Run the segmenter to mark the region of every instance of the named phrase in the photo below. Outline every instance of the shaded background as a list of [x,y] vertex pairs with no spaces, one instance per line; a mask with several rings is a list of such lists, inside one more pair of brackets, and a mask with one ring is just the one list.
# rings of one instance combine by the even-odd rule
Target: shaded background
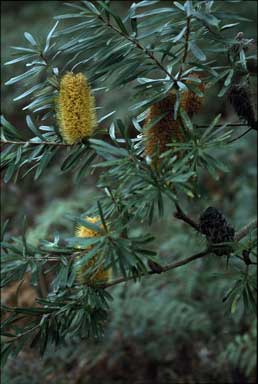
[[[225,313],[222,297],[230,285],[230,278],[227,274],[224,259],[212,258],[198,261],[160,276],[143,279],[141,283],[132,283],[112,288],[114,300],[106,334],[103,341],[97,342],[75,340],[57,351],[49,350],[45,358],[40,358],[34,350],[26,350],[9,363],[9,367],[3,374],[3,383],[20,383],[40,384],[48,381],[52,383],[123,383],[129,381],[136,383],[254,383],[256,370],[256,321],[254,315],[240,311],[233,316]],[[68,213],[77,214],[86,210],[96,195],[94,176],[84,179],[80,185],[72,185],[69,173],[59,175],[58,165],[51,164],[39,181],[33,181],[28,177],[14,184],[2,185],[3,219],[11,218],[10,232],[14,235],[20,234],[20,224],[24,213],[28,218],[28,239],[35,244],[42,238],[52,238],[55,231],[60,231],[63,236],[71,235],[73,229],[70,222],[63,217]],[[231,152],[221,150],[218,156],[230,166],[230,173],[221,175],[220,181],[215,181],[204,173],[202,180],[202,199],[194,203],[188,202],[187,210],[197,218],[200,211],[212,204],[223,211],[237,230],[256,215],[256,149],[255,133],[251,133],[235,144]],[[67,11],[62,1],[2,1],[2,64],[11,58],[11,47],[25,44],[23,34],[26,30],[34,35],[46,34],[54,22],[52,18]],[[183,224],[173,219],[173,206],[167,206],[165,218],[154,223],[152,229],[158,240],[154,246],[164,254],[164,263],[178,257],[188,257],[203,246],[203,240]],[[23,104],[11,100],[19,93],[15,87],[4,87],[3,82],[21,72],[22,65],[2,67],[2,114],[18,128],[25,131],[25,114],[22,110]],[[203,121],[209,121],[210,116],[222,112],[224,117],[237,121],[227,101],[215,98],[212,92],[206,96]],[[248,38],[257,38],[256,29],[257,1],[245,1],[244,4],[225,4],[225,7],[240,7],[241,15],[252,19],[254,23],[243,23],[243,31]],[[97,101],[111,110],[119,104],[119,114],[127,113],[127,90],[120,90],[118,95],[114,91],[107,101],[104,95]],[[35,289],[28,285],[20,297],[21,305],[30,305],[35,295]],[[114,6],[123,16],[132,2],[128,1],[113,1]],[[11,303],[15,294],[12,287],[2,295],[5,302]],[[253,93],[255,98],[256,80],[253,80]],[[221,272],[221,277],[215,277],[213,272]],[[238,335],[241,339],[241,344],[236,342]],[[141,228],[134,228],[136,233]]]

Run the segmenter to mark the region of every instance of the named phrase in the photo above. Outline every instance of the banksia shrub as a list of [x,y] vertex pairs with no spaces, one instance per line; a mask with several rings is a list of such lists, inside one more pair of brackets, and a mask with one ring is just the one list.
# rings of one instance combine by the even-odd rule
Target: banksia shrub
[[60,84],[60,90],[57,99],[57,114],[60,132],[65,142],[69,144],[74,144],[81,141],[83,139],[92,136],[97,125],[97,122],[95,108],[95,98],[92,96],[91,91],[86,78],[82,73],[74,74],[70,72],[62,77]]
[[[109,279],[111,274],[111,270],[105,270],[103,266],[97,267],[91,276],[85,276],[85,272],[90,268],[94,268],[94,266],[98,261],[100,255],[96,254],[90,261],[78,268],[77,273],[77,280],[82,284],[93,284],[97,282],[104,282]],[[78,225],[75,231],[75,236],[82,238],[96,237],[99,236],[99,232],[95,231],[82,225]],[[84,219],[90,223],[96,224],[99,220],[99,216],[95,217],[85,217]],[[89,252],[94,246],[90,246],[85,249]],[[79,255],[78,260],[81,259]]]
[[[201,214],[199,224],[200,232],[206,236],[208,242],[214,245],[225,242],[231,242],[234,240],[234,236],[235,232],[233,227],[229,224],[223,214],[217,209],[213,207],[209,207]],[[232,249],[230,246],[223,246],[219,248],[214,250],[215,254],[220,256],[231,253]]]

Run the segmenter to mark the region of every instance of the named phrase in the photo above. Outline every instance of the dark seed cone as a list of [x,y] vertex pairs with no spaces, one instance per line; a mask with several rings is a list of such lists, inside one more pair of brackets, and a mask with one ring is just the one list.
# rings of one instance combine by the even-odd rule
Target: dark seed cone
[[251,102],[250,95],[248,91],[244,86],[236,85],[232,85],[230,89],[228,94],[229,100],[235,111],[241,120],[246,121],[249,126],[253,129],[257,130],[257,122],[255,118],[255,113]]
[[[217,244],[225,242],[231,242],[234,240],[234,236],[235,232],[233,227],[229,224],[223,214],[217,209],[213,207],[208,207],[202,214],[200,217],[199,224],[200,232],[205,235],[209,243],[216,245]],[[228,246],[224,246],[214,250],[214,253],[219,256],[226,255],[232,252],[232,247]]]

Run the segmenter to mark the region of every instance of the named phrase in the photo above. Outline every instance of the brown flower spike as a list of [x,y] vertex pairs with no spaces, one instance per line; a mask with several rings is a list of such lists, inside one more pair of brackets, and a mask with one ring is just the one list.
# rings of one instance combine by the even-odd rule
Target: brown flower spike
[[[146,156],[154,157],[155,153],[160,154],[168,150],[167,144],[174,142],[182,142],[184,139],[184,134],[182,128],[182,123],[179,115],[175,121],[174,116],[174,108],[176,101],[176,93],[174,89],[162,100],[152,105],[149,110],[144,126],[146,128],[149,123],[165,113],[167,114],[150,128],[145,130],[144,134],[145,142],[145,152]],[[180,107],[186,111],[190,118],[201,110],[203,103],[203,98],[197,95],[191,90],[188,89],[183,92],[180,103]],[[203,83],[198,83],[197,87],[202,93],[205,87]],[[190,74],[191,77],[199,78],[199,74]],[[188,85],[193,82],[188,81]]]

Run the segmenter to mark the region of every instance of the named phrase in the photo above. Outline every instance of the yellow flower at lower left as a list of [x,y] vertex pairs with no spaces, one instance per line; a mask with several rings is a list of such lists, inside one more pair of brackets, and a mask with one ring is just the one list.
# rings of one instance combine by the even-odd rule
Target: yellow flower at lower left
[[[82,284],[93,284],[97,282],[107,282],[111,277],[111,268],[105,270],[102,265],[96,268],[92,275],[86,277],[85,272],[90,268],[94,268],[94,264],[95,266],[99,260],[100,256],[101,255],[97,254],[88,261],[88,262],[81,266],[77,270],[77,280]],[[75,230],[75,236],[81,238],[88,238],[100,236],[99,232],[81,225],[78,225]],[[93,217],[89,217],[87,216],[83,218],[88,222],[94,224],[100,221],[99,216]],[[85,250],[89,251],[95,246],[92,245],[88,247]],[[77,256],[78,261],[83,256]],[[82,248],[79,245],[78,248]],[[103,227],[102,225],[99,227]]]

